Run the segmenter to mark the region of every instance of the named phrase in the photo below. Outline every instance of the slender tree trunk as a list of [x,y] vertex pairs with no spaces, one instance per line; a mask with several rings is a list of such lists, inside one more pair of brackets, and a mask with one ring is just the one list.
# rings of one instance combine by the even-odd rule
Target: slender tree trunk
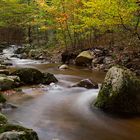
[[31,46],[32,42],[32,37],[31,26],[29,26],[28,29],[27,33],[28,31],[27,35],[28,33],[28,42]]
[[67,37],[64,29],[63,28],[62,24],[60,24],[60,28],[62,29],[62,33],[64,40],[66,50],[68,50]]
[[[67,33],[70,40],[70,45],[73,46],[73,42],[69,28],[68,21],[67,20],[65,21]],[[67,14],[66,13],[66,9],[65,8],[64,1],[61,1],[63,10],[63,13]]]
[[36,27],[37,31],[37,44],[40,48],[40,35],[38,27]]

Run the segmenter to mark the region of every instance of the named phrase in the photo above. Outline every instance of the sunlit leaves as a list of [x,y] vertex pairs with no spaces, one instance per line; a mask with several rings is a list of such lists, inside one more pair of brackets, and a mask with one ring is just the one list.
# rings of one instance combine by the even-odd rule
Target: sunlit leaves
[[55,36],[65,36],[66,41],[69,42],[70,38],[73,42],[75,34],[82,34],[83,36],[89,34],[90,30],[97,29],[102,32],[109,29],[111,30],[115,29],[119,25],[123,24],[129,26],[133,26],[137,24],[137,20],[140,14],[139,5],[135,2],[138,0],[0,0],[0,26],[18,26],[25,27],[30,25],[34,27],[36,26],[41,30],[54,30],[57,35]]
[[81,18],[83,14],[83,17],[81,21],[87,26],[92,27],[103,27],[108,26],[112,27],[117,25],[122,24],[121,21],[122,18],[124,23],[125,24],[130,24],[133,19],[135,11],[136,12],[138,8],[138,7],[135,0],[126,0],[128,1],[122,0],[97,0],[95,1],[91,0],[85,1],[87,0],[83,0],[83,6],[81,10],[80,9],[81,13],[80,12]]

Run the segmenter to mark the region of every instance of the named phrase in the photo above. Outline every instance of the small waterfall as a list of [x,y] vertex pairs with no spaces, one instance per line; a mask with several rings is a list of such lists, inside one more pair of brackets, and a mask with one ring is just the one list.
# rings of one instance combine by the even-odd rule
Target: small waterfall
[[21,65],[37,64],[43,63],[39,60],[25,59],[20,59],[20,54],[17,55],[16,56],[14,52],[19,48],[22,46],[11,45],[11,47],[9,47],[3,50],[3,55],[2,56],[6,61],[11,62],[14,66]]

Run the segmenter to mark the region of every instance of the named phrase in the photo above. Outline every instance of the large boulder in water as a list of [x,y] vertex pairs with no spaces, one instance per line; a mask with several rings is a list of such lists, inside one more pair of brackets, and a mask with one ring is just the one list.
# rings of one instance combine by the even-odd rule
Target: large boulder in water
[[84,51],[82,52],[77,56],[75,60],[76,64],[80,66],[84,66],[91,65],[92,59],[93,59],[93,55],[91,51]]
[[13,125],[8,123],[8,119],[3,115],[0,112],[0,140],[39,140],[39,139],[36,132],[34,130],[30,129],[17,125]]
[[37,134],[34,130],[30,129],[17,125],[13,125],[8,123],[8,119],[3,115],[0,112],[0,140],[39,140]]
[[57,83],[58,81],[54,75],[50,73],[44,73],[44,78],[43,76],[42,83],[44,84],[48,84],[49,85],[51,83]]
[[17,75],[20,79],[20,80],[26,84],[38,84],[42,82],[43,75],[44,74],[39,71],[39,70],[32,68],[22,68],[20,69],[19,69],[12,73],[12,75]]
[[5,132],[1,134],[0,135],[0,140],[25,140],[22,138],[26,137],[26,140],[28,139],[26,136],[25,132],[23,131],[20,132],[16,131],[8,131],[10,132]]
[[4,126],[0,127],[0,140],[39,140],[36,132],[31,129],[28,129],[21,126],[16,125],[6,124],[7,125],[2,125]]
[[118,66],[113,66],[107,73],[104,82],[99,92],[95,105],[93,101],[92,106],[96,105],[95,106],[108,111],[120,113],[140,113],[140,80],[136,77],[134,73],[133,73],[129,70],[125,68],[122,68]]
[[50,73],[43,73],[36,69],[32,68],[22,68],[20,69],[19,69],[12,73],[12,75],[17,75],[24,84],[41,84],[39,83],[46,84],[54,83],[58,82],[58,81],[54,75]]

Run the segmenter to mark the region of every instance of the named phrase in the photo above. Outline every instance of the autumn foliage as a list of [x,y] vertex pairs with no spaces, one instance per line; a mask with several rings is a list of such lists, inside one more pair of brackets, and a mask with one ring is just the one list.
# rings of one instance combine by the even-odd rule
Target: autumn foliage
[[82,45],[84,41],[88,42],[87,46],[92,46],[93,41],[99,34],[103,34],[108,31],[113,32],[118,32],[124,30],[128,31],[131,34],[140,40],[139,25],[140,19],[140,15],[139,4],[137,0],[95,0],[97,1],[89,0],[1,0],[0,3],[1,8],[0,9],[0,26],[4,27],[5,26],[17,26],[25,29],[27,36],[27,40],[30,40],[29,43],[33,43],[31,40],[37,39],[38,45],[41,43],[40,39],[44,38],[48,45],[52,42],[58,43],[66,47],[70,47],[77,48]]

